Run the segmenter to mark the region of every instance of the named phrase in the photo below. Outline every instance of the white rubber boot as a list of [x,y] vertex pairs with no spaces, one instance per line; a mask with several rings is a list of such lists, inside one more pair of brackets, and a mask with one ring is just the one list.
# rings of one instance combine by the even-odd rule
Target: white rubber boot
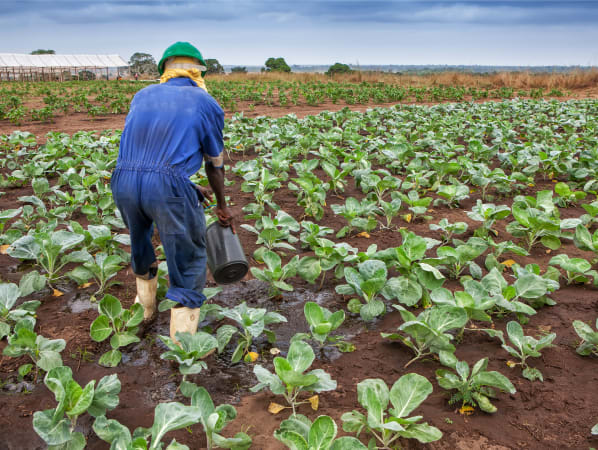
[[139,303],[143,306],[144,312],[144,322],[148,323],[154,320],[156,316],[156,310],[157,304],[156,297],[158,277],[154,276],[152,279],[146,280],[136,276],[137,295],[135,299],[135,303]]
[[192,334],[196,334],[199,321],[200,312],[200,308],[178,307],[171,308],[170,332],[170,336],[174,343],[179,344],[179,343],[176,339],[176,332],[188,332]]
[[[198,328],[200,313],[200,308],[176,307],[171,308],[170,337],[176,345],[180,345],[176,337],[176,332],[188,332],[192,334],[196,333]],[[211,355],[216,351],[213,349],[200,358],[204,359]]]

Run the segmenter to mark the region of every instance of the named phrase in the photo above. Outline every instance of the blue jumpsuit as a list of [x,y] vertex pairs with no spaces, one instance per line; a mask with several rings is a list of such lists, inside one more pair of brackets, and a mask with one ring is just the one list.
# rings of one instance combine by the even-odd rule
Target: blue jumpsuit
[[174,78],[162,84],[148,86],[137,93],[132,101],[121,139],[117,164],[111,179],[113,198],[130,232],[132,253],[131,258],[133,273],[144,276],[156,260],[152,243],[153,223],[157,226],[166,256],[169,273],[170,287],[166,296],[184,306],[196,308],[203,304],[205,297],[202,293],[206,278],[205,218],[200,196],[189,177],[200,169],[204,155],[219,156],[223,149],[224,113],[216,101],[189,78]]

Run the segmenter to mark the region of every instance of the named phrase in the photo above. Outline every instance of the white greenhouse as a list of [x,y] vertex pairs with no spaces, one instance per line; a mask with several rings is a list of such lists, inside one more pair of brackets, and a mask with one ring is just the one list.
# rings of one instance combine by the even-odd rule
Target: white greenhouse
[[106,78],[117,77],[128,70],[128,63],[118,55],[69,55],[47,54],[36,55],[5,53],[0,53],[0,81],[63,81],[84,78],[91,73],[98,77]]

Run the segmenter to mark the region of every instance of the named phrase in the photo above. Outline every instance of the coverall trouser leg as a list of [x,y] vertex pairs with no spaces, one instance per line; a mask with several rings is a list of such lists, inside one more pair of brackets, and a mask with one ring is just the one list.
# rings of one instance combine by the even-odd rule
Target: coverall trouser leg
[[188,179],[165,169],[147,170],[136,169],[127,170],[117,169],[113,175],[111,185],[115,202],[130,232],[132,253],[131,262],[134,273],[138,275],[145,275],[156,259],[151,239],[153,232],[153,223],[157,226],[166,257],[169,274],[170,284],[166,297],[177,302],[182,306],[197,308],[203,304],[205,297],[202,292],[205,285],[207,265],[205,234],[206,228],[204,212],[195,189]]

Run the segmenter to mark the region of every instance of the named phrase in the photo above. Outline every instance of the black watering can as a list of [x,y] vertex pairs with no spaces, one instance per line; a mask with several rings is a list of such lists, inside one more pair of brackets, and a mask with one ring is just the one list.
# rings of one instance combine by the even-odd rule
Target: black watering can
[[206,233],[207,251],[207,258],[208,266],[217,284],[227,284],[239,281],[248,273],[249,265],[245,257],[244,251],[237,235],[233,233],[231,227],[223,227],[217,221],[208,226]]

